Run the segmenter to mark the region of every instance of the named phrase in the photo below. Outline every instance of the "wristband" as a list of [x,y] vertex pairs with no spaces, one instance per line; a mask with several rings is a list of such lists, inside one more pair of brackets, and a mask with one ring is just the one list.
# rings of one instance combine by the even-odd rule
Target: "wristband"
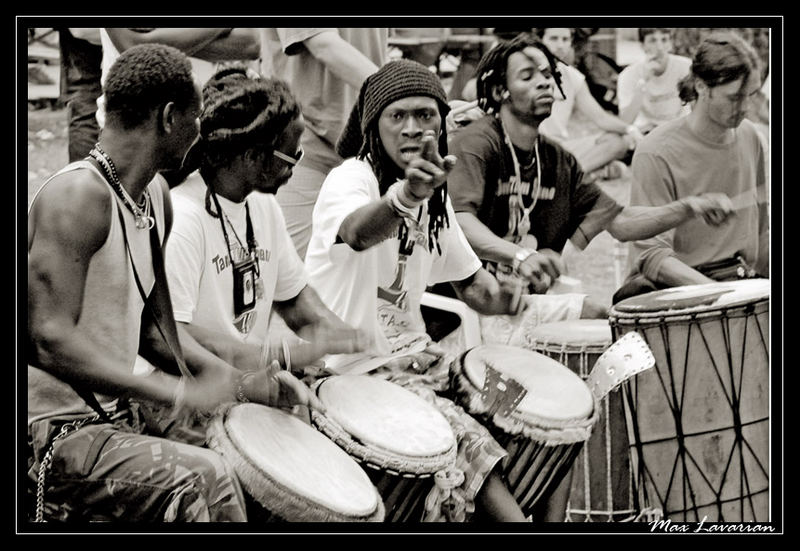
[[540,254],[535,249],[527,248],[521,248],[516,252],[512,261],[512,269],[515,274],[520,276],[519,269],[522,263],[529,257],[534,254]]
[[384,196],[388,201],[393,211],[400,217],[416,220],[419,213],[419,208],[423,201],[416,201],[409,196],[404,189],[405,181],[401,180],[391,185]]
[[237,401],[242,403],[246,403],[250,401],[244,393],[244,387],[245,379],[248,375],[253,376],[255,375],[255,372],[250,371],[241,374],[238,381],[236,389],[235,396]]

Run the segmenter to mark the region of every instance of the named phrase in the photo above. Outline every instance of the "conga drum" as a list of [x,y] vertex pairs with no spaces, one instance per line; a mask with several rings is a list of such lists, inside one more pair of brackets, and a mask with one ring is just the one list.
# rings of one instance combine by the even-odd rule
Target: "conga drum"
[[623,300],[611,308],[610,323],[616,335],[634,331],[642,335],[656,358],[655,368],[630,380],[623,388],[636,492],[641,505],[674,521],[769,521],[769,308],[769,279],[755,279],[679,287],[657,291]]
[[[621,392],[617,390],[600,399],[598,421],[589,439],[581,450],[572,469],[572,480],[566,514],[566,521],[621,521],[635,516],[627,430]],[[531,350],[547,355],[570,369],[586,381],[597,360],[612,343],[611,329],[607,320],[580,319],[542,324],[536,327],[526,336]]]
[[[480,345],[466,352],[453,365],[451,374],[457,402],[468,412],[481,421],[509,454],[503,464],[503,475],[510,490],[526,515],[530,514],[538,501],[552,492],[570,469],[581,448],[589,437],[597,418],[597,409],[593,395],[586,383],[562,364],[540,353],[505,345]],[[493,400],[487,400],[487,393],[491,392],[489,378],[495,378],[495,373],[499,373],[500,379],[497,383],[502,393],[509,380],[515,381],[526,390],[520,401],[511,408],[504,406],[494,411]]]
[[447,419],[433,406],[412,392],[394,383],[370,375],[336,375],[319,380],[312,387],[326,408],[324,414],[312,410],[312,423],[362,465],[383,499],[387,522],[422,521],[426,501],[437,480],[446,482],[456,460],[457,442]]
[[282,410],[251,403],[233,405],[213,418],[208,428],[208,445],[227,459],[234,469],[245,491],[266,509],[266,520],[273,521],[324,522],[340,522],[383,521],[384,509],[380,496],[363,469],[348,455],[318,431]]

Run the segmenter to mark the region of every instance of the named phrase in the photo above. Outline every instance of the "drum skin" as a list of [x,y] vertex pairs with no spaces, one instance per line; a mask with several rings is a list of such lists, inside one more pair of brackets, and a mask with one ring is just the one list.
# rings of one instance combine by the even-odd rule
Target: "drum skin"
[[643,507],[661,511],[664,517],[676,521],[764,522],[769,520],[769,328],[769,280],[747,280],[680,287],[646,294],[620,302],[611,310],[610,323],[616,338],[630,331],[640,332],[656,358],[656,368],[640,374],[623,386],[637,496]]
[[267,519],[306,522],[338,522],[381,521],[384,517],[384,509],[380,497],[363,469],[336,445],[313,428],[284,411],[253,403],[235,404],[212,419],[208,429],[209,446],[225,457],[233,467],[245,491],[268,511]]
[[[588,387],[579,377],[564,366],[543,354],[507,345],[481,345],[463,354],[453,368],[457,402],[485,425],[509,454],[503,465],[503,476],[510,490],[526,515],[533,514],[536,507],[554,491],[568,472],[592,430],[597,418],[596,404]],[[522,384],[528,392],[510,416],[490,415],[483,407],[481,396],[485,370],[487,365]]]
[[[573,466],[570,494],[566,514],[566,521],[585,522],[621,521],[635,516],[635,512],[627,430],[621,392],[614,391],[600,401],[599,418],[590,438],[581,450]],[[529,335],[530,349],[546,355],[566,366],[585,380],[600,356],[611,344],[611,329],[606,319],[580,319],[542,324],[536,327]]]
[[434,486],[434,474],[454,466],[456,458],[456,439],[446,418],[430,404],[412,392],[396,384],[369,375],[339,375],[320,380],[313,387],[317,395],[326,407],[325,414],[312,414],[312,420],[316,427],[330,438],[361,464],[382,497],[386,511],[385,522],[421,521],[424,511],[425,499]]

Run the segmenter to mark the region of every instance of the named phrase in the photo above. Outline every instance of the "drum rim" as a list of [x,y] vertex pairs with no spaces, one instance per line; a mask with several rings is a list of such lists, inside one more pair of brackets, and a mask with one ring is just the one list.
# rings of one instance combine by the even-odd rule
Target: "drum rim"
[[[240,482],[252,497],[270,512],[286,520],[305,522],[382,522],[386,513],[382,498],[367,475],[366,479],[372,487],[376,501],[375,511],[365,514],[350,514],[338,511],[309,497],[300,495],[248,460],[246,455],[239,445],[228,433],[226,426],[231,411],[236,407],[256,404],[231,404],[212,418],[207,430],[209,447],[222,455],[234,469]],[[281,512],[276,511],[274,503],[280,503]]]
[[[312,423],[321,431],[349,454],[368,466],[398,475],[413,475],[419,477],[430,476],[443,469],[455,464],[457,449],[457,440],[451,429],[452,439],[452,445],[445,451],[438,454],[419,456],[407,456],[371,443],[365,443],[355,438],[338,422],[328,415],[312,410],[311,415]],[[321,378],[312,385],[312,389],[319,397],[319,390],[324,383],[336,376]]]
[[671,291],[687,287],[707,288],[712,291],[715,287],[723,292],[733,284],[734,290],[737,283],[745,281],[770,281],[766,278],[756,278],[758,279],[726,281],[705,284],[671,287],[632,297],[619,302],[610,308],[609,313],[617,315],[623,314],[647,317],[676,316],[706,313],[715,313],[727,310],[759,304],[764,302],[769,303],[770,299],[770,292],[763,296],[742,297],[729,303],[721,304],[700,304],[670,309],[664,308],[657,310],[630,310],[624,309],[620,310],[620,306],[625,306],[626,302],[638,300],[649,295],[664,295]]
[[[510,435],[523,435],[547,446],[578,443],[588,440],[593,427],[599,418],[601,408],[598,401],[593,393],[589,391],[593,405],[591,415],[583,419],[574,419],[561,421],[542,417],[529,413],[521,414],[515,411],[508,416],[504,416],[497,413],[489,416],[486,406],[479,395],[479,390],[463,371],[464,361],[471,349],[460,355],[459,359],[451,364],[451,375],[454,382],[454,389],[460,403],[470,414],[490,419],[491,423]],[[571,370],[565,367],[569,373],[574,374]]]
[[613,329],[616,325],[656,325],[664,323],[689,323],[695,321],[710,321],[733,317],[745,317],[752,314],[762,314],[769,311],[770,298],[764,298],[756,301],[727,305],[717,309],[696,310],[688,309],[645,312],[640,311],[634,312],[621,312],[612,307],[609,313],[609,323]]

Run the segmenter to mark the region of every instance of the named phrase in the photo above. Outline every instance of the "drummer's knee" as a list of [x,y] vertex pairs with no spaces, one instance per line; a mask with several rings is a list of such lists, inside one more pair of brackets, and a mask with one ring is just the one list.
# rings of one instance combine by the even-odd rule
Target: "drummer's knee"
[[243,522],[247,520],[245,499],[239,481],[232,467],[224,457],[212,450],[193,446],[192,454],[185,454],[181,466],[187,468],[173,472],[175,489],[172,493],[171,502],[167,509],[167,516],[173,516],[172,520],[182,521]]

